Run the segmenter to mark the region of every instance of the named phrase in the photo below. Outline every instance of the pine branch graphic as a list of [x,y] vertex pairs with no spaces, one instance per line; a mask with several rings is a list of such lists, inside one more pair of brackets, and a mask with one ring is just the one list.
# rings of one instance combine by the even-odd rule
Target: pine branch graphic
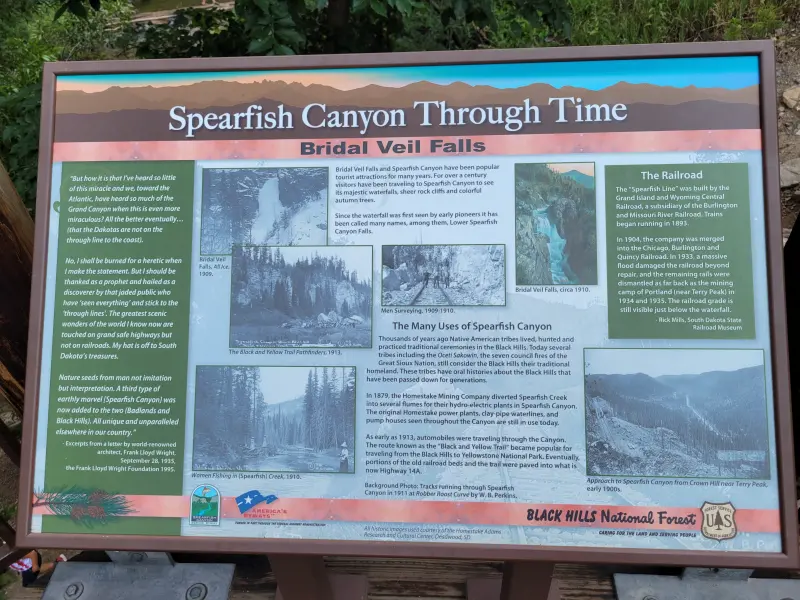
[[73,521],[91,529],[97,524],[105,524],[109,521],[135,512],[131,507],[129,501],[123,496],[116,494],[109,493],[103,490],[95,490],[73,486],[56,491],[43,491],[34,493],[35,501],[32,507],[46,507],[55,515],[69,518]]

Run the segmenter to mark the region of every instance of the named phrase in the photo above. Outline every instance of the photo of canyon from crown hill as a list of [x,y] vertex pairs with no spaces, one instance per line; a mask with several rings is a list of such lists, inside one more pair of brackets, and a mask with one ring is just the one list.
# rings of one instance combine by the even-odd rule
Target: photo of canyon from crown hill
[[[267,130],[254,128],[198,130],[192,139],[285,139],[292,138],[377,137],[390,135],[395,128],[371,126],[364,133],[357,122],[353,128],[310,127],[302,121],[302,108],[315,103],[326,107],[315,108],[314,119],[323,121],[325,113],[349,111],[404,110],[405,120],[402,136],[459,135],[504,135],[520,133],[545,133],[744,129],[759,128],[759,85],[748,85],[738,88],[658,85],[620,81],[595,89],[545,83],[520,83],[515,87],[470,84],[459,80],[442,83],[420,80],[399,85],[380,74],[391,69],[376,69],[377,76],[352,76],[345,70],[328,72],[325,76],[310,73],[303,75],[268,72],[241,74],[194,74],[193,78],[154,79],[152,85],[60,84],[57,91],[56,142],[97,141],[177,140],[184,136],[171,128],[170,109],[180,105],[188,113],[244,113],[250,105],[260,106],[263,113],[283,109],[292,114],[292,127]],[[536,106],[540,121],[527,123],[515,130],[507,130],[504,123],[467,123],[456,126],[441,122],[441,106],[430,105],[430,125],[423,126],[425,108],[415,102],[444,102],[448,108],[469,107],[499,108]],[[599,122],[559,122],[559,107],[551,98],[574,98],[583,103],[612,106],[623,103],[627,108],[624,120],[609,119]]]

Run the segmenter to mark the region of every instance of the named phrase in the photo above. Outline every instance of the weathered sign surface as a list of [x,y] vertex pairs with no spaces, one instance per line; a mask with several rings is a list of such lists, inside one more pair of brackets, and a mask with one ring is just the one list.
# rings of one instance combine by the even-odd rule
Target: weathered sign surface
[[743,44],[443,54],[51,65],[47,73],[28,401],[22,511],[26,541],[63,547],[190,549],[197,538],[224,550],[534,558],[781,566],[796,560],[782,286],[771,44]]

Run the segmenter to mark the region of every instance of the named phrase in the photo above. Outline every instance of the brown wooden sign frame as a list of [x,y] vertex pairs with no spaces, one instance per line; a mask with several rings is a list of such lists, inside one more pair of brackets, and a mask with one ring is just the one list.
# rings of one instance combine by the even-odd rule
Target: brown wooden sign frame
[[[429,557],[526,561],[790,569],[800,567],[798,537],[784,290],[777,131],[777,109],[774,48],[770,41],[745,42],[515,50],[315,56],[122,61],[47,64],[44,70],[35,245],[20,488],[18,544],[23,547],[122,550],[240,552],[315,556],[336,555],[387,557]],[[677,551],[596,547],[531,547],[512,545],[493,545],[245,538],[210,538],[155,536],[70,534],[31,534],[30,527],[42,355],[43,320],[54,129],[55,85],[58,75],[300,69],[441,65],[493,63],[588,61],[625,59],[736,56],[757,56],[760,64],[760,99],[772,362],[783,553]]]

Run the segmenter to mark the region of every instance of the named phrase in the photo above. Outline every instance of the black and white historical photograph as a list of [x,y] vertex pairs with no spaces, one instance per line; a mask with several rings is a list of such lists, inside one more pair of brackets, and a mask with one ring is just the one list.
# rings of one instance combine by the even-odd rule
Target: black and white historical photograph
[[354,367],[262,367],[240,366],[198,366],[196,372],[193,447],[193,469],[198,471],[209,470],[239,471],[275,471],[312,473],[331,472],[354,473],[356,390],[356,371]]
[[506,265],[504,245],[388,245],[382,247],[382,305],[387,306],[503,306],[506,302]]
[[283,347],[336,347],[367,348],[372,346],[372,246],[282,247],[257,246],[234,246],[231,268],[230,348]]
[[761,350],[637,349],[585,349],[585,396],[587,439],[587,475],[707,478],[767,479],[770,471],[764,355]]
[[292,246],[325,245],[327,241],[328,168],[294,167],[290,168],[209,168],[203,170],[201,221],[201,255],[229,255],[233,246],[242,244]]

